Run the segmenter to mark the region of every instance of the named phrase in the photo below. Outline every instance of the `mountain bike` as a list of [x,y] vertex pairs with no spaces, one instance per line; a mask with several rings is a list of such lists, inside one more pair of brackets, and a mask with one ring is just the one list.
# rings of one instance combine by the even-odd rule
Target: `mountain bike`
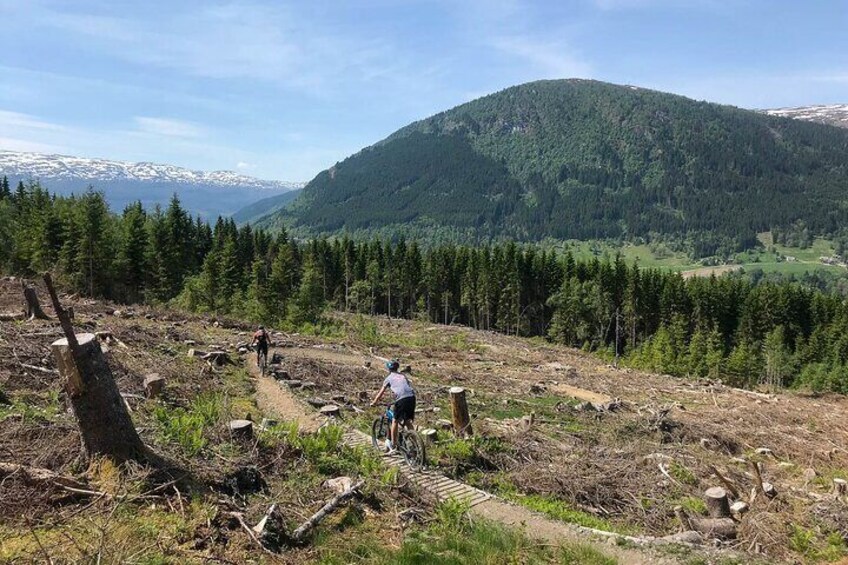
[[257,360],[260,371],[261,376],[266,376],[267,360],[267,350],[262,351],[257,351]]
[[[399,421],[398,438],[396,448],[403,456],[407,464],[414,470],[419,470],[424,467],[426,458],[425,447],[423,440],[416,430],[405,428],[405,422]],[[391,404],[388,404],[384,414],[378,417],[373,421],[371,437],[373,446],[377,449],[381,449],[389,435],[394,415]]]
[[248,350],[256,352],[257,360],[257,365],[260,371],[261,376],[266,376],[267,360],[267,351],[260,351],[258,347],[251,344],[247,346]]

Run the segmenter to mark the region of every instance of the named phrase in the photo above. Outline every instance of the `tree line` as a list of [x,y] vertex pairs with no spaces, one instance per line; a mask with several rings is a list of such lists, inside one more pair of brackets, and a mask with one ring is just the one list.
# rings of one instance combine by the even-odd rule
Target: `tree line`
[[213,225],[189,215],[175,196],[167,207],[146,211],[138,202],[118,214],[111,214],[102,194],[91,189],[80,196],[56,197],[36,183],[19,184],[15,191],[0,183],[0,269],[27,276],[50,269],[63,284],[77,292],[124,302],[172,303],[199,312],[237,315],[269,324],[296,327],[319,323],[326,309],[463,325],[521,336],[537,336],[611,357],[617,354],[625,364],[675,375],[721,379],[737,386],[806,387],[815,390],[848,393],[848,307],[840,296],[792,282],[758,282],[733,277],[684,279],[679,274],[629,265],[619,256],[607,259],[576,260],[571,254],[512,242],[475,246],[341,238],[295,241],[283,230],[273,234],[220,217]]

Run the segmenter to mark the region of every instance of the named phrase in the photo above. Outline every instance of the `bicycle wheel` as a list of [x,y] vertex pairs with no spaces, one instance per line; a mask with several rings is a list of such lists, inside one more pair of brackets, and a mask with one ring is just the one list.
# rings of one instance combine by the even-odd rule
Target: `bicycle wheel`
[[389,429],[385,417],[376,417],[372,425],[372,432],[371,434],[372,444],[375,449],[381,449],[388,435]]
[[426,458],[425,449],[425,445],[420,435],[416,431],[404,429],[401,433],[401,449],[404,455],[405,460],[410,467],[415,470],[419,470],[424,467]]

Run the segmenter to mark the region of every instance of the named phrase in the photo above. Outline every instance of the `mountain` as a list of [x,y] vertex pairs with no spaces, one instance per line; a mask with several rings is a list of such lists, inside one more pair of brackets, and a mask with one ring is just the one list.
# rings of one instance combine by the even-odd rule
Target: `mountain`
[[62,194],[79,193],[91,186],[104,192],[112,208],[119,211],[132,201],[140,200],[147,208],[159,204],[165,205],[174,193],[178,194],[185,208],[195,214],[210,218],[220,215],[229,215],[246,205],[271,195],[278,195],[301,187],[302,183],[262,180],[228,171],[200,172],[175,166],[143,162],[136,163],[45,154],[0,151],[0,176],[6,175],[11,182],[37,180],[52,191]]
[[848,128],[848,104],[835,104],[831,105],[819,105],[800,107],[783,108],[764,110],[764,113],[775,116],[779,116],[820,123],[839,127]]
[[753,242],[756,232],[802,220],[815,232],[831,232],[848,221],[846,174],[848,170],[848,130],[725,106],[636,87],[573,79],[535,82],[512,87],[409,125],[325,171],[308,183],[297,202],[261,223],[269,227],[280,223],[305,232],[426,232],[475,237],[511,237],[522,240],[683,235],[698,242],[705,254],[721,240],[744,246]]
[[238,224],[252,223],[272,213],[277,211],[291,203],[301,192],[301,188],[297,188],[284,193],[262,199],[240,209],[232,215],[233,220]]

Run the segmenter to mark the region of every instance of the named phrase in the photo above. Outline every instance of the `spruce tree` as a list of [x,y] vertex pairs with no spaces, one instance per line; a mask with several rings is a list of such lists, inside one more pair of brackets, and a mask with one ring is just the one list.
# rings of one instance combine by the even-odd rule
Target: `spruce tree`
[[319,320],[324,308],[324,293],[320,274],[313,260],[309,259],[304,265],[301,282],[293,301],[291,315],[294,324],[299,325],[306,323],[316,324]]

